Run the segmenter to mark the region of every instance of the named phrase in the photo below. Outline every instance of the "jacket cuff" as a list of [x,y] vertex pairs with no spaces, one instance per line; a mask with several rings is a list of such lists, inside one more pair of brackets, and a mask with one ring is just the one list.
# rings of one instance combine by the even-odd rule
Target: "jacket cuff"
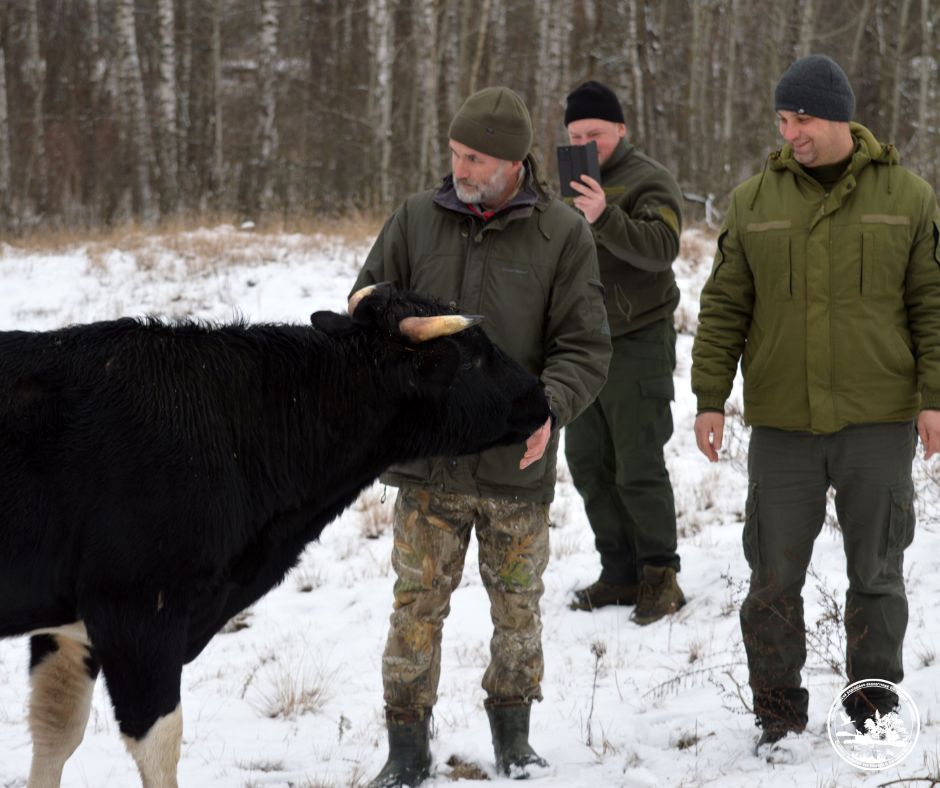
[[704,394],[697,396],[697,413],[706,412],[710,411],[724,413],[725,407],[725,398],[720,396]]
[[604,226],[615,208],[609,204],[605,206],[603,211],[594,223],[590,225],[593,234],[597,236]]
[[925,389],[927,388],[921,390],[921,410],[940,410],[940,390],[936,389]]

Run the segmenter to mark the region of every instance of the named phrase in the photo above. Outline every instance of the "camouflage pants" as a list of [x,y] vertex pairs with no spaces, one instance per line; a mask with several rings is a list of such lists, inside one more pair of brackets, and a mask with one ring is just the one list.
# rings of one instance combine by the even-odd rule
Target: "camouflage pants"
[[490,599],[493,627],[490,663],[481,682],[489,700],[516,698],[541,701],[540,683],[543,673],[539,602],[544,590],[542,578],[549,557],[548,504],[485,499],[474,496],[436,493],[420,488],[402,487],[395,503],[392,564],[397,576],[394,591],[395,600],[383,662],[384,697],[388,710],[431,708],[436,701],[440,674],[442,625],[450,609],[450,597],[460,582],[472,527],[476,526],[481,576]]

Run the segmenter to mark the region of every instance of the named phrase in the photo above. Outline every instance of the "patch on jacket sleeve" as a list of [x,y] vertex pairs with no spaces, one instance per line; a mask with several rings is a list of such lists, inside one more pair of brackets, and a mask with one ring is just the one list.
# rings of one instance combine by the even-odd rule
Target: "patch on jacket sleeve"
[[675,211],[668,206],[663,205],[658,207],[658,210],[664,222],[678,235],[680,232],[679,220]]

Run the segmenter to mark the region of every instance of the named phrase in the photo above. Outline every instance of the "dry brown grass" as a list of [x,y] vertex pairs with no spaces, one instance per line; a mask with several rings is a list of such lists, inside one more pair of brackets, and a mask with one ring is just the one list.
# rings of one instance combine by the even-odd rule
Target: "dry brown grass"
[[[165,246],[181,253],[187,252],[204,257],[218,257],[227,250],[216,247],[218,240],[198,234],[199,230],[227,225],[240,228],[241,222],[234,214],[206,214],[202,215],[180,215],[155,223],[129,222],[114,226],[93,228],[69,227],[36,228],[18,236],[4,238],[5,243],[18,250],[37,253],[56,253],[82,246],[135,251],[152,244],[154,239],[165,239]],[[339,238],[348,243],[364,242],[378,234],[385,216],[351,212],[338,217],[324,215],[287,217],[271,217],[256,223],[250,230],[236,237],[293,234],[310,236],[315,249],[318,236],[321,244],[324,236]]]

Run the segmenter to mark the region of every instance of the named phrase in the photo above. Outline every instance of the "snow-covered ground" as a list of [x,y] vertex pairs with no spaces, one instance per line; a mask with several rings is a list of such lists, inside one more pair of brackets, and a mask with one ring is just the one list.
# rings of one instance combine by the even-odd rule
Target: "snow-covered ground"
[[[572,591],[596,578],[599,568],[590,529],[561,457],[543,609],[545,657],[544,701],[533,709],[531,741],[552,766],[534,785],[594,788],[613,786],[878,786],[901,778],[940,777],[940,625],[931,618],[940,595],[940,510],[935,459],[932,479],[918,459],[919,525],[906,565],[911,615],[905,650],[906,687],[924,723],[914,752],[895,769],[866,774],[837,757],[826,735],[827,710],[845,682],[830,665],[841,661],[842,632],[826,623],[830,599],[842,600],[846,585],[840,534],[827,526],[817,541],[806,601],[807,623],[813,635],[805,680],[812,697],[803,763],[771,766],[751,754],[756,731],[744,705],[750,699],[737,615],[748,573],[740,547],[745,491],[743,429],[732,430],[724,461],[712,467],[696,451],[691,431],[694,405],[689,386],[690,355],[698,295],[714,249],[709,237],[687,231],[677,268],[684,296],[680,319],[674,437],[667,448],[680,522],[681,583],[689,603],[679,614],[642,629],[629,621],[629,608],[573,613],[567,606]],[[188,788],[363,786],[386,760],[380,665],[391,605],[390,512],[394,491],[375,486],[308,548],[298,568],[227,633],[219,634],[183,674],[184,735],[179,783]],[[0,329],[49,329],[66,324],[148,313],[225,321],[239,314],[257,321],[304,322],[315,309],[340,309],[368,246],[329,237],[257,234],[221,227],[197,232],[124,238],[115,245],[88,244],[54,254],[25,253],[0,245]],[[440,701],[435,710],[434,775],[427,786],[449,785],[452,756],[482,769],[470,784],[511,785],[495,773],[480,681],[488,659],[489,615],[473,543],[445,630]],[[27,642],[19,638],[0,642],[0,786],[24,786],[31,753],[24,712],[27,699]],[[86,739],[65,769],[65,787],[139,785],[135,766],[120,740],[103,682],[98,684]]]

